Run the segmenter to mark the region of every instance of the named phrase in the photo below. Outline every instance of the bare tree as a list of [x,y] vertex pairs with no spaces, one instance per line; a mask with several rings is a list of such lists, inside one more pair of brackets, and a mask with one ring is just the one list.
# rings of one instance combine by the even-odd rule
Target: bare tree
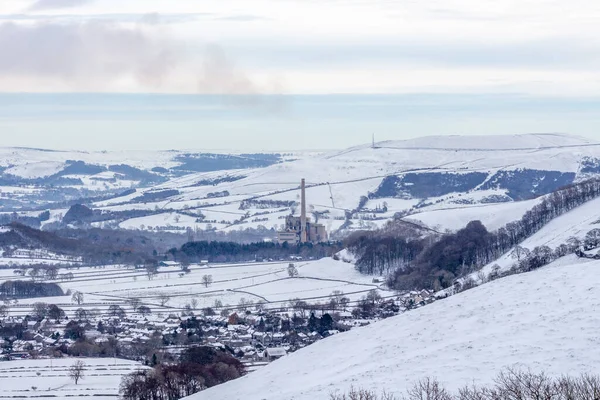
[[119,306],[115,304],[109,306],[108,311],[109,316],[120,318],[124,318],[126,315],[125,311]]
[[238,309],[239,309],[245,312],[249,308],[253,305],[253,302],[244,298],[241,298],[238,304]]
[[91,318],[91,314],[88,310],[81,308],[80,308],[75,311],[75,318],[80,321],[87,321]]
[[350,302],[350,299],[347,297],[342,297],[339,301],[340,306],[342,307],[343,311],[346,311],[348,306]]
[[58,270],[56,267],[52,266],[50,267],[48,267],[45,271],[45,278],[49,280],[56,280],[58,275]]
[[297,277],[299,273],[297,268],[296,268],[294,264],[290,263],[287,270],[289,277],[293,277],[291,278]]
[[199,302],[197,298],[192,298],[190,304],[192,309],[196,310],[198,306]]
[[166,293],[162,293],[158,296],[161,306],[165,307],[164,306],[170,301],[171,297]]
[[8,314],[9,309],[7,305],[0,305],[0,318],[5,318]]
[[39,320],[41,320],[45,318],[48,314],[48,304],[42,302],[38,302],[33,305],[33,312],[35,317]]
[[526,258],[531,254],[530,250],[521,246],[516,246],[511,253],[511,256],[518,261],[520,261],[524,258]]
[[141,304],[141,302],[139,298],[133,297],[134,298],[129,298],[127,302],[132,307],[133,311],[137,311]]
[[150,265],[146,267],[146,271],[148,280],[152,280],[158,273],[158,267]]
[[452,400],[452,396],[441,385],[436,379],[426,378],[416,383],[407,393],[408,395],[408,400],[419,400],[423,399],[432,400]]
[[84,301],[84,294],[78,291],[75,291],[72,296],[72,298],[71,300],[79,305],[81,305]]
[[83,361],[79,360],[77,360],[69,369],[68,374],[70,378],[74,381],[77,386],[78,382],[78,381],[84,378],[85,367],[86,365]]
[[213,279],[212,275],[204,275],[202,278],[202,282],[205,286],[207,288],[213,283]]
[[34,282],[38,276],[40,272],[38,268],[32,268],[28,273],[32,279]]
[[149,315],[153,312],[151,310],[148,306],[142,305],[138,307],[137,312],[142,315],[144,316]]

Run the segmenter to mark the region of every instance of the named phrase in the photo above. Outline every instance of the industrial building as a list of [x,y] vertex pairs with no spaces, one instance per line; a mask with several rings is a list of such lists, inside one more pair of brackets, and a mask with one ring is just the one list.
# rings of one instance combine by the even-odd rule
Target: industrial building
[[278,241],[281,245],[286,242],[289,244],[308,243],[316,243],[328,241],[326,227],[322,224],[312,223],[306,214],[306,194],[305,179],[302,179],[301,184],[301,213],[299,217],[291,215],[286,218],[285,226],[283,230],[278,232]]

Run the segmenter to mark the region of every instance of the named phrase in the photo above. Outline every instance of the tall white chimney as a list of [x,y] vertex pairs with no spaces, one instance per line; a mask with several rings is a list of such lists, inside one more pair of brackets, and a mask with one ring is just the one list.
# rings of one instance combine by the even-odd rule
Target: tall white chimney
[[307,243],[307,227],[306,206],[305,179],[302,179],[301,182],[301,235],[300,239],[301,243]]

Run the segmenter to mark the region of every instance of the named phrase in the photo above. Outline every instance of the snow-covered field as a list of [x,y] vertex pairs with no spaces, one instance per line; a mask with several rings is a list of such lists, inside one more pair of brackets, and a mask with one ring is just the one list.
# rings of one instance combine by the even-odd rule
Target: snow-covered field
[[[111,266],[104,268],[83,267],[69,270],[74,275],[72,280],[59,283],[64,290],[79,291],[84,293],[85,302],[81,305],[73,304],[70,296],[27,299],[19,300],[18,304],[10,307],[10,315],[25,315],[30,312],[33,304],[39,301],[57,305],[64,309],[67,315],[71,315],[80,307],[106,310],[112,304],[118,304],[128,310],[127,299],[133,297],[139,298],[154,311],[167,313],[181,311],[195,298],[199,308],[213,306],[216,300],[220,300],[224,307],[236,307],[241,299],[254,302],[264,302],[266,307],[279,308],[292,299],[299,299],[311,302],[328,302],[333,291],[340,291],[352,301],[358,300],[374,289],[385,295],[392,294],[372,283],[372,277],[359,274],[352,264],[327,258],[322,260],[295,262],[299,277],[289,278],[287,270],[289,262],[230,264],[203,266],[192,266],[190,274],[184,274],[176,267],[161,267],[157,276],[150,280],[144,270],[125,269],[119,266]],[[0,270],[0,282],[14,278],[11,270]],[[207,287],[202,283],[204,275],[210,275],[214,282]],[[164,306],[159,303],[161,295],[168,295],[171,299]]]
[[528,211],[541,201],[539,199],[532,200],[494,204],[466,205],[421,212],[410,215],[404,219],[410,221],[420,222],[441,232],[448,230],[455,231],[465,227],[468,222],[476,220],[480,220],[486,227],[490,231],[494,231],[504,226],[509,223],[520,219]]
[[466,385],[491,383],[494,377],[506,367],[514,367],[556,375],[566,374],[597,373],[600,362],[600,338],[598,334],[600,323],[600,262],[569,259],[567,264],[561,260],[534,272],[504,278],[410,312],[361,328],[323,340],[277,361],[250,375],[194,395],[189,399],[200,400],[326,400],[331,393],[360,387],[400,395],[413,383],[426,377],[435,377],[450,389],[457,389]]
[[[86,397],[101,400],[113,400],[117,398],[119,385],[123,376],[145,367],[132,361],[119,359],[104,359],[84,358],[80,359],[68,358],[61,359],[47,359],[8,361],[0,362],[0,398],[53,398],[60,399]],[[68,369],[77,360],[82,360],[85,364],[84,378],[76,385],[68,376]]]

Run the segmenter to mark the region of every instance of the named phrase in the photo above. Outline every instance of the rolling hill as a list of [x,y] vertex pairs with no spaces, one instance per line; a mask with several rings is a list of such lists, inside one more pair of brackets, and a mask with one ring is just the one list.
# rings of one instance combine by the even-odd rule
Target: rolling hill
[[[600,173],[600,143],[572,136],[555,134],[529,134],[500,136],[436,136],[399,141],[389,141],[321,154],[255,155],[213,155],[178,152],[129,153],[58,154],[31,149],[8,155],[3,177],[26,176],[32,184],[16,187],[4,186],[5,199],[0,200],[6,207],[35,203],[40,211],[48,205],[38,198],[47,198],[49,188],[35,180],[59,180],[63,186],[62,199],[73,199],[81,188],[98,197],[84,201],[101,216],[90,222],[95,226],[107,226],[134,229],[184,232],[187,228],[227,232],[248,229],[264,229],[266,237],[273,236],[285,217],[297,208],[300,179],[307,178],[307,197],[312,217],[325,224],[329,232],[342,234],[348,230],[378,228],[393,218],[404,217],[432,227],[455,230],[475,218],[487,220],[492,228],[517,219],[536,203],[534,199],[569,184]],[[68,204],[54,203],[50,219],[39,223],[59,222],[68,210]],[[120,164],[125,158],[129,159],[128,168]],[[63,159],[79,160],[66,165]],[[18,161],[30,157],[34,162]]]
[[194,395],[190,400],[214,400],[227,398],[233,400],[311,400],[328,399],[330,393],[348,391],[351,387],[367,389],[401,395],[415,382],[426,377],[435,377],[448,388],[454,390],[470,384],[489,384],[503,368],[512,367],[555,375],[596,372],[600,362],[597,329],[600,320],[596,312],[600,306],[598,261],[583,261],[569,255],[540,270],[501,279],[416,310],[361,328],[323,340],[281,359],[250,375]]
[[[191,174],[168,181],[144,191],[159,196],[169,190],[177,190],[179,194],[143,203],[139,201],[139,193],[96,203],[95,207],[108,211],[133,207],[158,211],[150,217],[119,222],[123,228],[134,229],[153,227],[191,228],[229,230],[263,227],[277,229],[299,198],[299,180],[306,177],[308,183],[307,196],[311,211],[334,233],[341,228],[359,229],[379,227],[396,215],[410,215],[411,219],[421,220],[430,226],[436,226],[439,216],[428,218],[420,213],[444,209],[467,209],[499,204],[500,225],[519,218],[534,203],[519,203],[551,192],[561,187],[600,172],[600,144],[570,135],[530,135],[466,137],[457,136],[420,138],[412,140],[376,143],[375,147],[361,146],[341,151],[318,155],[296,161],[279,163],[265,168]],[[469,221],[469,211],[463,211],[465,219],[441,227],[455,229]],[[489,210],[474,210],[474,214],[487,215]]]

